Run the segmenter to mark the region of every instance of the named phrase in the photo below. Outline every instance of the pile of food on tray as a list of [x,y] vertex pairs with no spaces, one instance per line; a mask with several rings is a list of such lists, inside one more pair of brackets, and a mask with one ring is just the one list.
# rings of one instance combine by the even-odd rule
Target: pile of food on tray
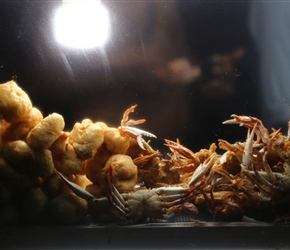
[[245,141],[232,143],[222,140],[218,140],[219,153],[215,144],[198,152],[193,152],[178,141],[164,140],[169,152],[165,155],[151,148],[146,138],[154,138],[155,135],[134,126],[146,121],[129,119],[136,106],[132,106],[124,112],[120,127],[110,127],[103,122],[94,122],[88,118],[76,123],[71,131],[65,131],[65,120],[60,114],[54,113],[44,117],[40,110],[34,107],[28,95],[13,81],[0,84],[0,114],[1,120],[0,135],[0,224],[52,223],[69,224],[96,222],[124,224],[132,224],[158,220],[166,222],[173,215],[179,213],[194,215],[194,220],[198,221],[202,213],[210,214],[213,221],[240,221],[244,215],[260,221],[271,222],[287,221],[290,215],[290,133],[284,135],[277,129],[269,133],[260,120],[254,117],[232,115],[232,119],[224,122],[226,124],[238,124],[247,128]]

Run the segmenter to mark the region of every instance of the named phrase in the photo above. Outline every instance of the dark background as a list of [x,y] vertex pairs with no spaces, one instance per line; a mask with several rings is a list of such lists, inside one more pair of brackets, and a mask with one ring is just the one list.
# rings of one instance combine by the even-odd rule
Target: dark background
[[[51,20],[56,7],[61,3],[57,1],[0,1],[0,83],[13,79],[28,93],[33,103],[46,115],[53,112],[58,112],[64,116],[66,123],[66,130],[70,130],[75,122],[87,117],[95,121],[105,121],[111,126],[118,126],[124,110],[134,104],[138,104],[134,118],[146,118],[147,122],[140,127],[157,135],[158,139],[151,142],[154,147],[162,148],[164,138],[174,139],[179,138],[184,145],[195,150],[205,147],[221,138],[231,141],[245,139],[246,129],[220,124],[234,113],[258,116],[258,95],[256,84],[257,79],[256,70],[257,59],[252,41],[247,28],[248,1],[178,1],[176,12],[180,14],[181,26],[186,42],[182,55],[202,68],[202,76],[193,82],[182,85],[167,84],[156,77],[153,66],[144,64],[115,63],[114,60],[106,57],[110,49],[120,52],[125,51],[134,41],[134,36],[130,41],[120,34],[112,37],[119,40],[110,43],[106,49],[76,50],[67,49],[54,42]],[[229,95],[210,97],[214,90],[205,86],[213,78],[211,57],[216,54],[227,54],[240,47],[245,50],[244,56],[233,62],[234,78],[232,82],[234,91]],[[145,28],[141,30],[143,39],[150,41],[151,33],[158,14],[148,10]],[[114,8],[114,1],[104,1],[115,21],[114,30],[118,34],[118,21],[127,16]],[[131,1],[117,1],[120,9],[130,7]],[[129,21],[128,31],[132,30],[136,24],[143,28],[140,23]],[[163,1],[164,9],[167,1]]]

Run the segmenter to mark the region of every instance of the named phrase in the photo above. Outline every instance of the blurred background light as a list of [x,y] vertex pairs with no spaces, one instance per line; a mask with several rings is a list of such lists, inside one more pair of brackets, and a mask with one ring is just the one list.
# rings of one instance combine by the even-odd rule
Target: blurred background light
[[100,1],[93,0],[89,1],[84,0],[82,1],[63,1],[62,5],[56,12],[54,19],[54,32],[56,40],[61,44],[68,47],[75,48],[91,48],[103,46],[107,40],[109,35],[109,16],[108,12],[104,6],[102,5]]

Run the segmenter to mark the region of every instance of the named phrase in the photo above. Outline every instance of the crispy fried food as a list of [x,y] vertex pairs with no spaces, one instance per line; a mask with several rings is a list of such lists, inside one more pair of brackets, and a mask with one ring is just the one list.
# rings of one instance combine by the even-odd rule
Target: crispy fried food
[[0,117],[1,117],[8,122],[13,123],[17,123],[24,120],[28,117],[30,113],[32,108],[32,104],[28,95],[13,81],[10,81],[3,84],[0,84]]
[[133,223],[144,217],[169,216],[175,212],[186,211],[196,215],[198,210],[211,213],[214,220],[240,220],[243,216],[258,214],[260,210],[268,216],[280,222],[283,216],[289,217],[290,164],[289,160],[290,150],[290,131],[286,137],[279,130],[275,130],[270,134],[258,118],[233,115],[233,119],[225,122],[225,124],[240,124],[248,129],[246,141],[231,143],[219,139],[219,149],[226,151],[221,155],[216,152],[217,146],[213,143],[209,148],[194,152],[180,144],[179,140],[175,141],[165,140],[170,152],[164,157],[143,140],[142,136],[156,137],[153,134],[131,126],[143,123],[145,119],[137,120],[129,119],[128,115],[134,111],[135,105],[125,111],[119,128],[108,127],[104,122],[92,122],[89,118],[76,123],[71,132],[64,132],[64,119],[60,114],[54,113],[44,118],[40,111],[32,105],[28,96],[13,80],[0,86],[0,225],[22,222],[41,222],[51,220],[64,224],[80,223],[90,213],[96,219],[123,220],[127,223]]
[[2,143],[4,143],[8,141],[23,140],[25,139],[30,130],[34,127],[40,122],[41,122],[43,118],[42,114],[37,108],[33,107],[31,110],[30,114],[21,121],[16,123],[10,123],[4,120],[2,122],[2,126],[0,126],[0,132]]
[[3,156],[15,169],[21,173],[26,173],[31,172],[29,168],[32,162],[34,152],[33,151],[27,144],[25,141],[20,140],[16,140],[16,141],[7,142],[3,147],[2,154],[3,152]]
[[105,126],[98,123],[94,123],[89,119],[85,119],[80,123],[75,123],[73,129],[70,133],[68,138],[68,142],[73,146],[76,152],[79,156],[81,159],[85,160],[93,157],[97,151],[104,141],[104,133],[103,126]]
[[62,116],[56,113],[54,113],[46,117],[31,130],[28,135],[26,139],[26,141],[29,146],[38,150],[41,149],[46,149],[50,148],[54,141],[56,141],[61,134],[64,128],[65,124],[64,120]]
[[89,159],[85,161],[85,171],[87,178],[95,184],[97,185],[101,185],[102,179],[102,169],[104,168],[107,161],[112,155],[112,153],[107,150],[104,145],[98,150],[98,151],[92,159]]
[[34,186],[40,185],[40,181],[37,177],[24,174],[21,173],[15,170],[5,159],[1,158],[0,159],[0,178],[4,183],[8,183],[13,185],[16,189],[28,188]]
[[45,177],[49,176],[53,173],[54,169],[54,166],[53,159],[51,151],[47,149],[42,149],[44,150],[34,151],[33,157],[33,161],[31,165],[31,172],[37,176],[44,178]]
[[92,182],[85,176],[87,175],[75,175],[74,182],[75,183],[85,189],[87,186],[92,184]]
[[54,162],[55,168],[65,174],[79,174],[83,172],[84,166],[84,162],[78,155],[75,151],[73,147],[68,141],[68,133],[62,133],[58,139],[54,142],[50,149],[52,153]]
[[24,218],[25,221],[30,222],[36,222],[37,220],[41,220],[46,208],[48,204],[48,199],[44,192],[43,192],[41,188],[37,187],[32,187],[34,188],[29,189],[27,193],[25,194],[23,198],[22,209],[22,213],[21,213]]
[[103,194],[103,187],[102,185],[94,184],[90,184],[86,186],[85,190],[92,194],[94,197],[98,197],[97,198],[102,196]]
[[112,182],[115,187],[117,188],[120,193],[127,192],[129,192],[133,190],[136,184],[137,180],[137,168],[130,156],[120,154],[116,154],[116,155],[111,156],[108,160],[102,172],[104,176],[103,178],[106,178],[108,174],[110,179],[111,178],[112,178]]
[[126,136],[121,134],[119,129],[115,128],[112,128],[108,127],[104,132],[104,140],[106,147],[111,153],[116,154],[125,154],[130,145],[130,137]]
[[46,177],[52,174],[54,167],[53,162],[52,155],[50,151],[46,149],[36,151],[29,147],[26,142],[20,140],[16,140],[18,141],[14,141],[6,143],[3,148],[3,155],[6,160],[17,170],[21,173],[28,173],[32,176]]
[[49,203],[48,208],[50,217],[56,222],[63,224],[67,224],[67,225],[81,222],[84,218],[86,216],[88,207],[87,202],[83,199],[71,193],[63,193],[59,195],[50,200]]
[[47,197],[51,198],[56,196],[60,194],[66,187],[64,183],[58,174],[54,173],[53,174],[43,179],[42,184],[41,182],[41,187]]

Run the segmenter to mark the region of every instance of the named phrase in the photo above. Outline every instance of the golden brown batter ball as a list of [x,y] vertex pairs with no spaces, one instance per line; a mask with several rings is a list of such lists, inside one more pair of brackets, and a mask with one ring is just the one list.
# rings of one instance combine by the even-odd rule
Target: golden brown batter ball
[[32,104],[28,95],[13,81],[9,81],[3,84],[0,84],[0,117],[1,117],[8,122],[12,123],[16,123],[21,121],[25,119],[30,113],[32,106]]

